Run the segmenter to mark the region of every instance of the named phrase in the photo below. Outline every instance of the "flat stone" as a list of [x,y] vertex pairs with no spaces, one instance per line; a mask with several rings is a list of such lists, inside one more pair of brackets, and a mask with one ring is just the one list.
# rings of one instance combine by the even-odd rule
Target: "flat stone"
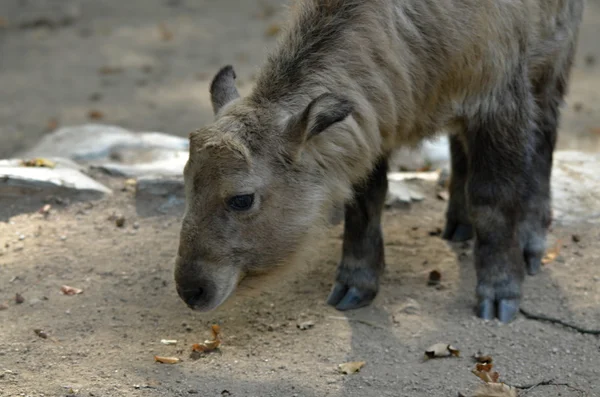
[[413,186],[408,180],[396,180],[392,179],[388,181],[388,190],[385,203],[386,207],[405,207],[415,201],[421,201],[424,199],[424,195],[421,191],[419,187]]
[[[159,132],[133,132],[117,126],[98,124],[87,124],[78,126],[73,126],[60,128],[54,132],[43,137],[36,146],[22,153],[19,157],[57,157],[68,158],[78,162],[91,162],[95,163],[108,161],[112,158],[119,157],[119,151],[136,149],[140,150],[159,149],[170,151],[187,151],[189,144],[187,139]],[[156,160],[156,157],[144,161],[148,162]]]
[[80,167],[68,159],[47,158],[55,164],[54,168],[40,167],[28,167],[21,165],[21,159],[0,160],[0,196],[6,197],[41,194],[65,194],[92,197],[100,196],[111,193],[110,189],[81,172]]

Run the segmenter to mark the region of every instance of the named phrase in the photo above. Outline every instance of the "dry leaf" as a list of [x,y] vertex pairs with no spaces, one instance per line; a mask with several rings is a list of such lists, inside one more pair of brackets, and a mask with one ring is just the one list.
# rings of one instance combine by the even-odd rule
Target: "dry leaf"
[[313,327],[314,326],[314,322],[312,321],[305,321],[307,322],[302,322],[304,323],[297,324],[297,328],[301,330],[307,330]]
[[61,288],[61,292],[65,295],[74,295],[81,294],[83,291],[84,290],[64,285]]
[[173,36],[173,34],[164,23],[160,23],[158,29],[159,27],[159,30],[160,36],[163,41],[168,41],[172,40]]
[[213,339],[211,340],[206,340],[202,343],[192,344],[192,351],[199,352],[208,352],[212,351],[216,349],[220,346],[221,341],[220,336],[220,329],[219,325],[214,324],[211,328]]
[[281,27],[279,24],[275,23],[274,23],[270,25],[269,26],[266,31],[265,34],[270,37],[276,36],[281,31]]
[[48,335],[44,330],[40,329],[34,329],[34,333],[38,336],[44,339],[47,339],[48,337]]
[[158,362],[166,364],[175,364],[181,361],[179,358],[175,357],[171,357],[157,356],[155,354],[154,358],[156,362]]
[[25,300],[23,296],[20,293],[16,293],[15,296],[15,303],[18,304],[22,304]]
[[4,17],[0,17],[0,28],[3,28],[7,26],[8,25],[7,21]]
[[449,194],[449,192],[445,190],[441,191],[440,190],[437,194],[437,198],[444,201],[448,201],[450,197]]
[[593,135],[594,134],[600,135],[600,127],[596,127],[598,128],[591,128],[590,131]]
[[88,118],[92,119],[93,120],[98,120],[103,118],[105,114],[100,111],[96,110],[90,110],[88,113]]
[[362,367],[367,363],[363,361],[355,361],[353,362],[349,362],[337,365],[339,369],[342,374],[350,374],[354,373],[359,372]]
[[472,357],[479,363],[492,363],[493,361],[492,357],[488,355],[484,355],[479,352]]
[[173,340],[161,339],[161,343],[167,345],[173,345],[177,344],[177,340]]
[[34,159],[22,161],[21,164],[26,167],[38,167],[53,168],[57,165],[52,161],[47,159],[41,158],[34,158]]
[[560,253],[561,241],[557,241],[555,245],[547,251],[545,256],[542,258],[542,262],[545,266],[546,265],[550,263],[556,259]]
[[495,371],[492,372],[493,367],[493,363],[476,363],[476,369],[472,370],[472,373],[487,383],[497,383],[499,379],[499,373]]
[[489,383],[480,386],[473,395],[473,397],[517,397],[517,393],[516,389],[505,384],[501,383]]
[[436,358],[452,356],[459,357],[460,355],[460,351],[451,345],[444,343],[437,343],[428,348],[425,352],[425,355],[429,358]]
[[49,214],[51,209],[51,205],[49,204],[45,204],[38,212],[41,214],[45,215],[45,216]]
[[0,304],[0,311],[5,310],[7,310],[9,308],[8,304],[7,304],[3,302],[1,303]]
[[440,284],[441,280],[441,274],[438,270],[434,270],[430,272],[428,281],[428,285],[431,286],[435,286]]

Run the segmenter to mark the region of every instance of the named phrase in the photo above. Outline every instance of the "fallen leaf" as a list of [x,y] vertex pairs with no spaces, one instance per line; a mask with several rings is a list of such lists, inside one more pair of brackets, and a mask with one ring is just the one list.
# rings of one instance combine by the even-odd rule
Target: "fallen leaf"
[[38,212],[46,216],[50,213],[51,207],[51,205],[49,204],[45,204]]
[[165,339],[161,339],[161,343],[167,345],[173,345],[177,344],[177,340],[171,340]]
[[173,36],[173,34],[164,23],[162,23],[158,25],[160,36],[163,41],[168,41],[172,40]]
[[438,270],[434,270],[430,272],[428,281],[428,285],[431,286],[435,286],[440,284],[441,280],[441,274]]
[[450,197],[449,196],[449,192],[445,190],[444,190],[437,192],[437,198],[444,201],[448,201]]
[[482,380],[487,383],[497,383],[499,379],[499,373],[494,370],[492,373],[493,365],[490,361],[490,363],[477,363],[475,369],[471,372]]
[[52,161],[47,159],[41,158],[33,158],[35,159],[26,160],[21,162],[22,165],[26,167],[38,167],[53,168],[57,165]]
[[16,293],[15,296],[15,303],[18,304],[22,304],[25,300],[23,296],[20,293]]
[[473,395],[473,397],[517,397],[517,393],[516,389],[505,384],[501,383],[488,383],[484,385],[480,385]]
[[444,343],[437,343],[428,348],[425,352],[426,357],[430,358],[430,359],[434,358],[438,358],[451,356],[460,357],[460,351],[451,345]]
[[561,242],[559,239],[554,246],[547,251],[545,255],[542,259],[542,263],[545,265],[549,264],[557,258],[560,252]]
[[40,329],[34,329],[34,333],[38,336],[44,339],[47,339],[48,337],[48,335],[44,330]]
[[220,326],[215,324],[211,326],[213,338],[212,340],[206,340],[202,343],[192,344],[192,351],[197,352],[210,352],[216,349],[220,346],[221,341],[220,336]]
[[362,367],[367,363],[363,361],[355,361],[353,362],[349,362],[341,364],[338,365],[339,371],[343,374],[350,374],[354,373],[359,372]]
[[281,26],[279,25],[280,24],[274,23],[270,25],[269,26],[266,30],[265,34],[270,37],[276,36],[281,30]]
[[4,303],[0,303],[0,311],[5,310],[7,310],[9,308],[8,304],[7,304],[3,302]]
[[83,290],[65,285],[64,285],[61,288],[61,292],[65,295],[70,295],[68,296],[80,294],[84,291]]
[[590,131],[593,135],[594,134],[600,135],[600,127],[595,127],[597,128],[591,128]]
[[472,357],[479,363],[492,363],[493,361],[492,357],[488,355],[484,355],[479,352]]
[[92,119],[93,120],[98,120],[103,118],[105,114],[100,111],[96,110],[90,110],[88,113],[88,118]]
[[0,28],[3,28],[7,26],[8,25],[7,21],[4,17],[0,17]]
[[155,354],[154,358],[156,362],[158,362],[166,364],[175,364],[181,361],[179,358],[175,357],[171,357],[157,356]]
[[315,325],[313,321],[307,321],[305,322],[304,322],[297,324],[297,328],[301,330],[307,330],[311,328]]

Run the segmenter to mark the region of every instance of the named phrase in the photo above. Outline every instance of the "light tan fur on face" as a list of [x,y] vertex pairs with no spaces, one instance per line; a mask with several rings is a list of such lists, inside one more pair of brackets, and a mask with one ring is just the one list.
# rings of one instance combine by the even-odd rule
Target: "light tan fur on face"
[[[532,82],[551,69],[560,74],[571,59],[582,9],[581,0],[299,0],[293,2],[290,22],[279,44],[262,69],[251,95],[239,99],[231,82],[235,76],[232,70],[224,71],[214,88],[216,119],[214,123],[190,135],[190,158],[185,171],[187,206],[181,234],[177,275],[183,278],[198,274],[216,281],[220,290],[232,285],[219,279],[224,267],[235,267],[241,273],[254,269],[271,267],[287,260],[324,231],[331,208],[352,198],[352,187],[368,176],[375,161],[401,146],[415,145],[444,129],[461,129],[463,119],[505,103],[497,87],[502,86],[517,63],[525,57]],[[352,105],[352,113],[311,138],[293,123],[314,99],[324,93],[332,93],[346,98]],[[246,214],[227,211],[224,203],[232,194],[256,193],[257,206]]]

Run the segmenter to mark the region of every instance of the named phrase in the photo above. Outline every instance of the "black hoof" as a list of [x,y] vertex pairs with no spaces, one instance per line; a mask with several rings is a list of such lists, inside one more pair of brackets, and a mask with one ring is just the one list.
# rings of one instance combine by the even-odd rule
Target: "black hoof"
[[469,240],[473,238],[473,230],[472,226],[473,225],[447,221],[442,237],[443,239],[448,240],[454,242],[463,242]]
[[483,299],[479,301],[477,308],[477,316],[485,320],[491,320],[495,318],[504,323],[509,323],[514,319],[519,311],[519,299],[501,299],[496,302],[490,299]]
[[357,309],[368,305],[372,302],[376,295],[376,293],[371,291],[362,291],[355,287],[349,287],[336,282],[327,300],[327,304],[333,306],[338,310],[343,311]]

